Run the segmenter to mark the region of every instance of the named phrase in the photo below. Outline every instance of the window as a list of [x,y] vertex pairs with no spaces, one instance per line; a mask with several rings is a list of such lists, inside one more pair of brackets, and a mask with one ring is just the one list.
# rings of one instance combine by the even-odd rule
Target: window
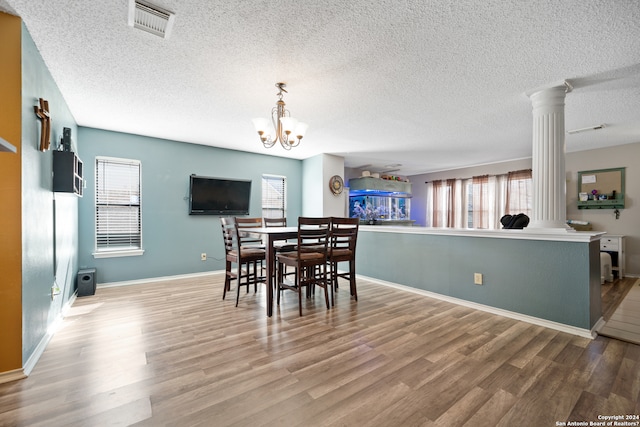
[[513,214],[524,213],[530,217],[532,210],[532,184],[531,169],[506,174],[477,176],[469,179],[451,179],[434,181],[428,184],[427,197],[427,226],[436,227],[490,229],[495,229],[500,227],[499,219],[506,213]]
[[515,215],[519,213],[523,213],[531,217],[533,209],[532,208],[533,197],[532,178],[532,170],[521,170],[521,171],[508,172],[508,184],[506,202],[506,214],[510,214]]
[[141,161],[125,159],[97,157],[96,162],[95,218],[96,236],[96,250],[94,254],[95,258],[106,257],[142,255],[141,202]]
[[286,177],[269,175],[262,175],[262,216],[266,218],[286,218]]

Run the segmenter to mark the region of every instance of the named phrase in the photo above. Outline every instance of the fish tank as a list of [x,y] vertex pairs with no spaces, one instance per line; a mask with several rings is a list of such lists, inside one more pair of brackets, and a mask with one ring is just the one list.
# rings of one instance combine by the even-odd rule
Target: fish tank
[[410,220],[411,200],[410,195],[403,194],[399,194],[377,191],[368,191],[351,191],[349,195],[349,213],[350,217],[356,217],[360,219],[361,224],[380,225],[411,225],[414,221]]

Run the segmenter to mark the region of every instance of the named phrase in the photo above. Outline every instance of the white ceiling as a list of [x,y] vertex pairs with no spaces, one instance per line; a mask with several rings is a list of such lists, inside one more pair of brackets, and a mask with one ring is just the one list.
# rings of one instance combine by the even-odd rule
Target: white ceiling
[[[371,171],[383,170],[386,165],[401,164],[400,173],[407,175],[521,158],[531,157],[532,125],[531,104],[526,92],[571,81],[575,89],[566,98],[566,130],[606,124],[604,129],[567,136],[567,152],[640,142],[640,2],[636,0],[448,0],[271,0],[152,0],[154,4],[176,13],[172,35],[167,40],[127,26],[128,0],[91,1],[81,0],[0,0],[0,9],[21,16],[79,125],[300,159],[323,153],[345,156],[346,167],[368,166]],[[268,115],[276,100],[275,82],[286,81],[289,92],[284,99],[293,116],[311,125],[301,146],[288,152],[278,146],[265,150],[252,127],[251,118]]]

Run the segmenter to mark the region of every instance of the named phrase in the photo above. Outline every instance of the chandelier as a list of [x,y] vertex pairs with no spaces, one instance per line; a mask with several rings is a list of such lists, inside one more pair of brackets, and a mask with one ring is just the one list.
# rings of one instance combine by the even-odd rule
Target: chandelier
[[252,120],[259,137],[265,148],[271,148],[279,141],[284,149],[289,150],[294,147],[298,146],[308,127],[309,126],[290,116],[289,111],[285,109],[285,103],[283,100],[283,92],[288,93],[285,89],[286,83],[276,83],[276,87],[280,90],[277,94],[278,98],[276,105],[272,110],[272,123],[273,127],[272,132],[275,128],[275,137],[267,132],[269,125],[269,120],[264,118],[256,118]]

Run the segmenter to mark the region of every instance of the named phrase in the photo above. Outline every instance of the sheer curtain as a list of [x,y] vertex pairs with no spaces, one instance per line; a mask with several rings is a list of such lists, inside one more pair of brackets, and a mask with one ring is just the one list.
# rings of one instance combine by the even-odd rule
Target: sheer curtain
[[472,178],[473,209],[473,228],[489,228],[489,175],[483,175],[481,176],[476,176]]
[[445,203],[447,207],[446,216],[446,227],[455,227],[455,218],[456,210],[458,205],[457,200],[456,183],[456,179],[446,179],[446,187],[448,191],[447,198]]
[[454,188],[454,200],[452,204],[454,206],[453,219],[453,228],[467,228],[467,189],[464,180],[459,179],[455,179],[453,184]]
[[448,194],[448,190],[446,186],[446,181],[440,180],[432,181],[432,191],[433,205],[431,227],[446,227],[446,218],[448,205],[446,202]]
[[427,206],[428,218],[427,225],[431,227],[439,227],[441,223],[438,217],[438,212],[441,212],[442,208],[439,202],[439,192],[442,191],[438,188],[441,184],[441,180],[437,180],[429,183],[430,188],[428,192],[431,199],[431,205]]
[[500,219],[504,214],[506,204],[507,196],[507,188],[508,190],[507,181],[507,174],[495,175],[495,184],[496,194],[494,202],[494,214],[491,221],[492,226],[489,228],[502,228],[502,224],[500,223]]
[[514,215],[519,213],[523,213],[531,217],[532,211],[533,190],[532,187],[532,172],[531,168],[526,170],[514,171],[508,173],[505,209],[505,214],[510,214]]
[[500,225],[499,221],[503,214],[506,199],[507,187],[507,175],[503,174],[493,176],[485,175],[473,177],[471,186],[472,196],[472,204],[471,208],[472,214],[472,227],[483,229],[497,229]]
[[426,202],[425,211],[426,212],[425,225],[427,227],[434,227],[434,216],[435,206],[434,197],[433,182],[427,182],[426,198]]

